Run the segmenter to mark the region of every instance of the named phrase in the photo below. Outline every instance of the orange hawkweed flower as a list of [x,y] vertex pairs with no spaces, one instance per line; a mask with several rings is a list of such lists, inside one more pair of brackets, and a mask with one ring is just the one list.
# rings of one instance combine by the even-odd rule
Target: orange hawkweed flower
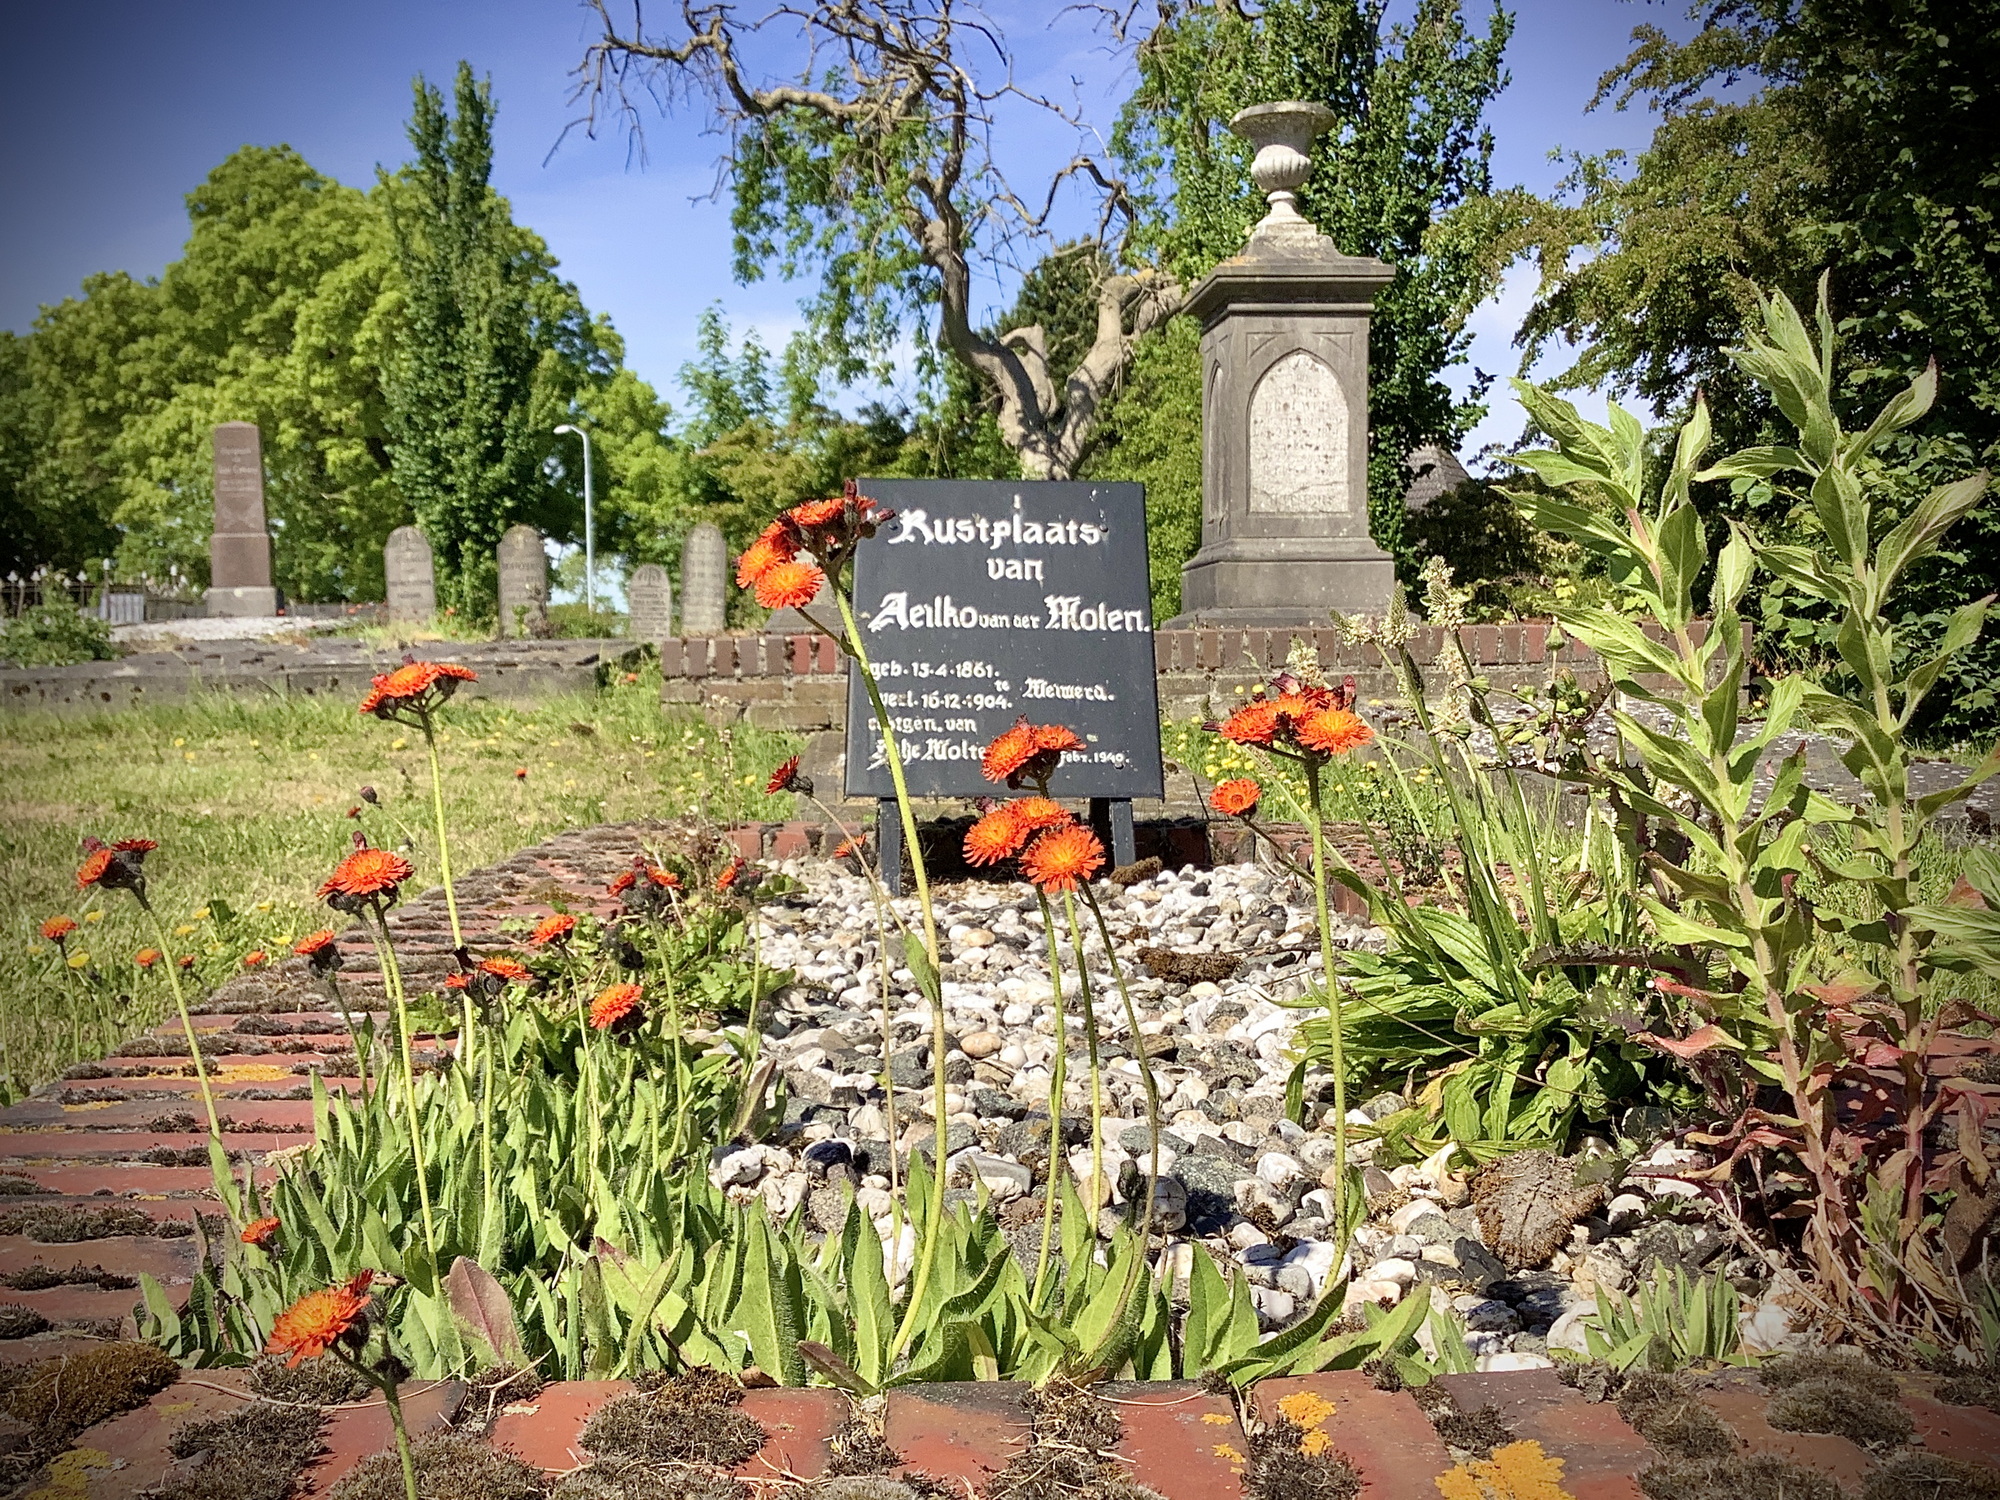
[[40,933],[44,940],[60,945],[73,933],[78,930],[78,923],[66,915],[59,915],[45,920],[40,926]]
[[810,796],[813,789],[811,779],[800,772],[800,757],[794,756],[776,768],[767,782],[765,790],[767,795],[788,791],[794,791]]
[[589,1008],[588,1019],[592,1028],[606,1032],[622,1024],[631,1026],[643,1021],[642,986],[632,983],[619,983],[607,987],[598,994]]
[[1245,817],[1255,810],[1261,798],[1261,787],[1254,779],[1238,778],[1219,783],[1211,792],[1210,803],[1215,810],[1227,816]]
[[1080,751],[1086,748],[1084,741],[1066,726],[1058,725],[1034,726],[1034,746],[1038,753],[1062,753]]
[[196,962],[196,955],[188,954],[176,959],[177,967],[183,971],[190,971],[194,969]]
[[480,973],[509,983],[527,985],[533,983],[535,976],[524,966],[517,961],[505,958],[490,957],[480,961],[476,969]]
[[335,934],[332,929],[322,929],[311,933],[294,945],[293,950],[294,955],[313,958],[334,944]]
[[268,956],[265,950],[257,949],[245,954],[240,962],[244,969],[253,969],[263,966],[268,960]]
[[739,587],[751,587],[773,567],[793,560],[799,550],[799,542],[794,532],[781,520],[768,526],[738,559],[736,580]]
[[766,609],[802,608],[812,602],[826,581],[826,575],[817,565],[796,560],[774,563],[755,580],[754,591],[758,604]]
[[607,894],[619,895],[631,890],[636,883],[637,876],[635,871],[627,870],[622,872],[609,883],[606,888]]
[[443,982],[444,988],[451,990],[464,990],[469,989],[472,979],[472,974],[461,971],[448,975]]
[[1091,878],[1106,862],[1106,851],[1094,832],[1078,825],[1049,830],[1037,837],[1020,858],[1021,871],[1026,878],[1047,894],[1072,891]]
[[842,840],[833,851],[832,857],[836,860],[852,858],[860,861],[866,854],[866,841],[864,836],[852,836]]
[[266,1346],[267,1351],[291,1354],[287,1367],[296,1368],[302,1360],[322,1356],[337,1344],[358,1334],[366,1336],[365,1314],[373,1299],[366,1294],[374,1273],[364,1270],[342,1285],[304,1295],[277,1318]]
[[1037,795],[1015,801],[1007,806],[1017,824],[1025,831],[1031,833],[1067,825],[1075,821],[1069,812],[1051,799]]
[[411,662],[387,674],[374,677],[369,691],[359,705],[359,712],[387,719],[405,712],[426,715],[452,696],[460,682],[478,680],[474,670],[453,663]]
[[655,865],[647,865],[644,873],[652,886],[662,889],[682,889],[682,882],[678,876],[671,871]]
[[515,779],[519,780],[523,780],[527,779],[529,773],[527,767],[517,767],[514,772]]
[[157,841],[141,838],[117,840],[111,847],[115,854],[134,854],[141,857],[159,848]]
[[576,926],[576,917],[567,913],[555,913],[541,920],[532,931],[528,940],[531,945],[539,947],[566,940],[573,932]]
[[983,815],[968,831],[963,842],[963,852],[968,864],[978,867],[996,864],[1017,854],[1026,842],[1029,830],[1023,827],[1013,812],[1013,804],[1004,804]]
[[244,1228],[239,1237],[242,1243],[260,1248],[266,1247],[276,1236],[281,1226],[280,1220],[273,1215],[254,1220]]
[[337,897],[357,899],[386,895],[391,897],[400,885],[414,875],[414,869],[409,861],[389,851],[375,848],[362,848],[345,857],[318,891],[322,900]]
[[790,508],[785,514],[786,519],[801,531],[808,531],[830,525],[842,519],[846,506],[845,498],[831,498],[820,500],[803,502]]
[[1274,702],[1259,699],[1246,704],[1234,712],[1220,725],[1219,732],[1224,738],[1236,743],[1268,747],[1273,743],[1282,726],[1280,711]]
[[89,852],[76,873],[76,885],[79,890],[101,883],[113,868],[115,856],[109,848],[97,848]]
[[992,740],[982,754],[981,767],[983,776],[990,781],[1003,782],[1018,774],[1032,757],[1037,749],[1035,728],[1023,717]]
[[1296,738],[1308,749],[1331,755],[1344,754],[1368,744],[1374,737],[1372,729],[1356,715],[1344,709],[1328,708],[1312,712],[1296,727]]
[[747,866],[747,860],[739,855],[732,859],[731,863],[716,876],[715,887],[718,891],[726,891],[735,885]]
[[139,949],[134,955],[133,962],[143,970],[150,970],[163,956],[159,949],[151,947]]

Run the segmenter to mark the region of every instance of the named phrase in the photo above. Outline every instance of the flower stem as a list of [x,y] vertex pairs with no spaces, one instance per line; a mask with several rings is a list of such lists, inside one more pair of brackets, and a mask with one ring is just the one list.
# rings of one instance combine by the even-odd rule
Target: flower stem
[[442,790],[441,767],[434,731],[430,717],[426,712],[421,718],[427,749],[431,780],[432,798],[440,871],[454,948],[463,947],[463,941],[452,875]]
[[1063,1135],[1063,1107],[1066,1084],[1066,1022],[1060,978],[1060,945],[1054,930],[1053,914],[1045,896],[1037,887],[1036,894],[1044,922],[1045,939],[1048,946],[1053,1010],[1053,1049],[1049,1098],[1050,1124],[1049,1156],[1045,1176],[1043,1224],[1032,1300],[1033,1306],[1040,1307],[1049,1267],[1057,1198],[1058,1171],[1067,1169]]
[[199,1088],[205,1107],[212,1143],[220,1147],[222,1134],[208,1077],[197,1034],[192,1024],[175,962],[172,957],[163,923],[142,891],[134,891],[135,895],[150,921],[162,954],[162,960],[188,1045]]
[[406,1500],[420,1500],[413,1456],[394,1375],[385,1373],[376,1381],[383,1393],[390,1416],[403,1476]]
[[373,908],[375,923],[370,929],[370,935],[376,949],[387,996],[397,1018],[408,1127],[426,1245],[435,1271],[437,1256],[437,1243],[429,1192],[427,1169],[422,1148],[414,1075],[413,1052],[407,1003],[400,973],[389,937],[385,912],[378,906]]
[[1350,1222],[1347,1179],[1348,1151],[1344,1025],[1331,938],[1327,875],[1327,850],[1320,795],[1321,766],[1313,759],[1306,760],[1307,797],[1304,808],[1312,841],[1314,891],[1322,961],[1322,975],[1329,1026],[1329,1044],[1334,1093],[1335,1178],[1339,1184],[1337,1261],[1347,1253]]
[[1064,909],[1078,975],[1079,992],[1082,1004],[1090,1089],[1091,1173],[1087,1203],[1094,1234],[1096,1214],[1108,1201],[1103,1166],[1103,1097],[1098,1030],[1094,1013],[1094,1000],[1073,893],[1064,891]]

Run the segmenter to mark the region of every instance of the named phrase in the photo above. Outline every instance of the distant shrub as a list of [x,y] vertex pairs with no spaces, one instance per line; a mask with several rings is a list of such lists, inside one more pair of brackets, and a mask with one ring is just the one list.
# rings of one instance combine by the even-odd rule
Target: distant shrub
[[38,605],[0,629],[0,660],[23,667],[60,666],[87,661],[112,659],[115,655],[107,622],[84,614],[66,598],[60,601]]

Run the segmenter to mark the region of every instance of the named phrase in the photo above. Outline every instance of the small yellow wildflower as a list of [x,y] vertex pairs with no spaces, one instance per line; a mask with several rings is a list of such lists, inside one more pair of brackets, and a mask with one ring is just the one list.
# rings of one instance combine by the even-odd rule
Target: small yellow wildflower
[[192,915],[192,921],[197,922],[203,921],[208,919],[210,915],[210,909],[205,906],[196,910]]
[[402,737],[398,737],[392,740],[390,747],[392,751],[399,751],[407,748],[408,742],[406,738]]
[[102,910],[91,910],[85,914],[83,919],[86,924],[93,924],[101,922],[104,916]]
[[175,748],[180,748],[186,746],[186,741],[184,737],[177,737],[171,742]]
[[67,966],[72,970],[81,970],[87,967],[91,961],[88,952],[79,950],[67,958]]

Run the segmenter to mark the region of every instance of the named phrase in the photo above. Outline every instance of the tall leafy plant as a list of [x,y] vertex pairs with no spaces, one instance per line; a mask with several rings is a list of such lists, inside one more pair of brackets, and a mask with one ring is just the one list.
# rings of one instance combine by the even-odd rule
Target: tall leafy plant
[[[1731,356],[1798,432],[1793,445],[1747,448],[1703,469],[1712,428],[1700,401],[1655,492],[1641,424],[1613,404],[1608,428],[1585,421],[1567,401],[1517,382],[1524,404],[1556,447],[1519,456],[1552,490],[1516,497],[1534,521],[1593,550],[1648,618],[1640,622],[1605,607],[1558,611],[1562,626],[1602,655],[1627,703],[1613,718],[1637,761],[1589,773],[1620,807],[1653,888],[1640,901],[1656,934],[1706,968],[1708,978],[1679,987],[1702,1025],[1659,1044],[1700,1067],[1728,1123],[1692,1138],[1721,1155],[1709,1178],[1724,1185],[1746,1160],[1763,1164],[1781,1216],[1799,1217],[1826,1314],[1849,1330],[1951,1343],[1972,1316],[1957,1276],[1977,1245],[1945,1235],[1941,1195],[1981,1190],[1991,1174],[1977,1143],[1988,1096],[1962,1078],[1940,1078],[1934,1055],[1969,1045],[1950,1030],[1967,1012],[1944,1001],[1940,918],[1918,904],[1914,854],[1927,827],[2000,767],[2000,747],[1955,785],[1915,796],[1905,732],[1953,658],[1978,638],[1989,600],[1959,608],[1930,657],[1904,664],[1891,602],[1899,582],[1985,493],[1985,473],[1936,489],[1900,518],[1877,510],[1890,485],[1879,450],[1928,411],[1938,389],[1935,368],[1924,370],[1859,433],[1845,429],[1834,407],[1836,336],[1823,285],[1813,328],[1781,294],[1760,302],[1760,324]],[[1796,674],[1776,682],[1761,723],[1741,718],[1750,657],[1740,610],[1759,567],[1837,611],[1843,677],[1818,684]],[[1824,539],[1818,547],[1766,545],[1735,524],[1711,566],[1707,531],[1689,495],[1695,481],[1755,477],[1791,487]],[[1806,787],[1804,749],[1777,756],[1780,737],[1809,726],[1836,734],[1867,800],[1846,808]],[[1860,915],[1814,905],[1800,883],[1809,872],[1844,883],[1864,898]],[[1931,1132],[1948,1112],[1959,1118],[1958,1149],[1946,1150]]]

